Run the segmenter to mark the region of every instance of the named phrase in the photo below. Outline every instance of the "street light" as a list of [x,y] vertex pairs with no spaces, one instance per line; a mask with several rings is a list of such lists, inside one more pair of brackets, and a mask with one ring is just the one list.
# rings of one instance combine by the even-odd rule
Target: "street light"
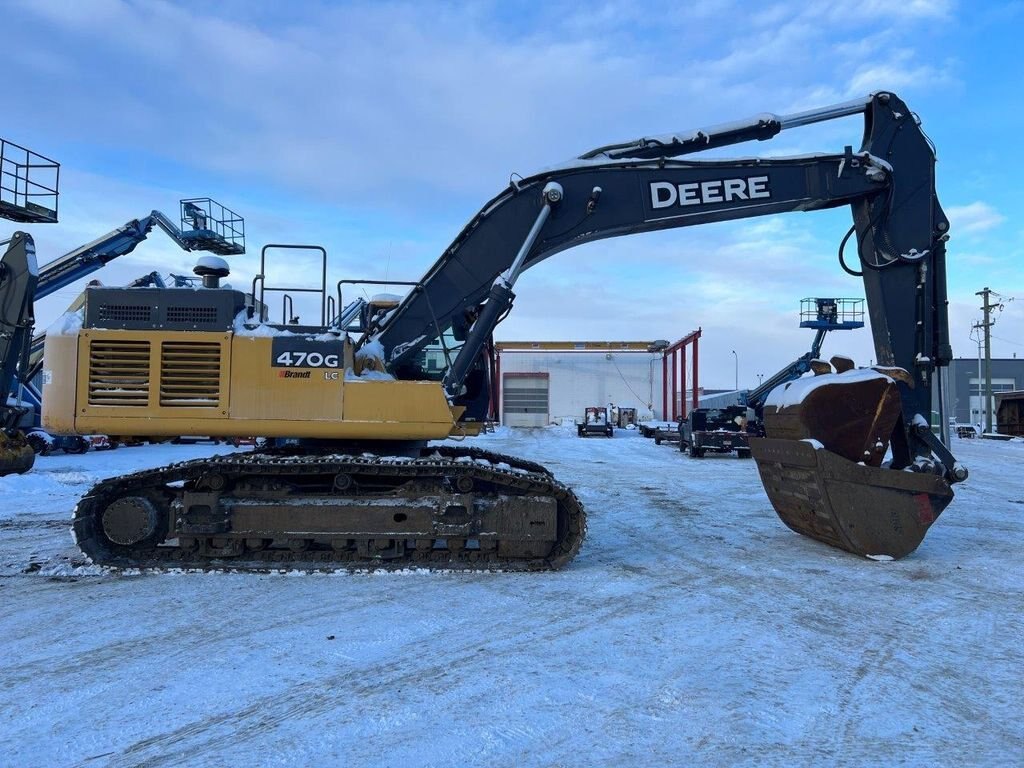
[[764,374],[763,373],[759,373],[758,375],[757,373],[759,386],[763,383],[762,382]]
[[735,361],[735,389],[737,392],[739,388],[738,385],[738,356],[735,350],[732,350],[732,354],[734,355]]

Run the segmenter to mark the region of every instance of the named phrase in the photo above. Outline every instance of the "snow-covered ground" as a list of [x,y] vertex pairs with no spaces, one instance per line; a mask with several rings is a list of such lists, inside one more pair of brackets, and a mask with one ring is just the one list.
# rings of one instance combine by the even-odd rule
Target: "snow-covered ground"
[[37,766],[296,765],[382,766],[1009,765],[1024,763],[1024,442],[955,441],[956,454],[973,472],[917,552],[901,562],[869,562],[795,535],[779,522],[762,491],[753,462],[724,456],[696,460],[623,430],[612,439],[578,439],[572,429],[504,430],[474,442],[541,461],[574,487],[589,511],[589,538],[569,569],[548,574],[120,574],[82,566],[67,529],[74,502],[97,478],[218,451],[212,446],[146,447],[39,459],[32,474],[0,479],[0,764]]

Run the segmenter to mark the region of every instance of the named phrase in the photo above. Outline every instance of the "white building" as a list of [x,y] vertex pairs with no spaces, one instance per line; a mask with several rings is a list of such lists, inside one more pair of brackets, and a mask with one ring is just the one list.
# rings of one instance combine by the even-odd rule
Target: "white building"
[[499,408],[498,416],[501,423],[512,426],[542,426],[567,420],[582,421],[585,407],[600,406],[635,407],[638,421],[663,418],[663,355],[652,342],[497,342],[496,347],[498,356]]

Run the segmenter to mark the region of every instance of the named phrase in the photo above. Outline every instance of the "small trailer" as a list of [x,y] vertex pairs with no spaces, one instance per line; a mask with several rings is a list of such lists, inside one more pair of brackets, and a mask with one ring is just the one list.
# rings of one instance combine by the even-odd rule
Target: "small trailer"
[[673,429],[677,426],[671,422],[663,421],[646,421],[638,423],[637,427],[641,435],[646,438],[654,438],[658,430],[666,431],[665,430]]
[[1024,436],[1024,391],[1017,390],[1000,393],[996,395],[996,420],[997,432],[1003,435],[1018,437]]
[[613,410],[613,416],[612,421],[615,426],[621,429],[636,428],[637,416],[637,409],[629,407],[615,407]]
[[654,429],[653,437],[656,445],[661,445],[662,443],[677,444],[681,440],[680,427],[678,423],[674,425],[660,426]]

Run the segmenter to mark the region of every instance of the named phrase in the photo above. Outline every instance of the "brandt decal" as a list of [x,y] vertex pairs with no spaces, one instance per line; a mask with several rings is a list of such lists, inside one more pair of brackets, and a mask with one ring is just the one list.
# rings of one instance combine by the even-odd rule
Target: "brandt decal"
[[741,178],[732,178],[677,184],[669,182],[650,182],[650,203],[653,210],[694,206],[718,203],[728,203],[740,200],[771,199],[768,175]]

